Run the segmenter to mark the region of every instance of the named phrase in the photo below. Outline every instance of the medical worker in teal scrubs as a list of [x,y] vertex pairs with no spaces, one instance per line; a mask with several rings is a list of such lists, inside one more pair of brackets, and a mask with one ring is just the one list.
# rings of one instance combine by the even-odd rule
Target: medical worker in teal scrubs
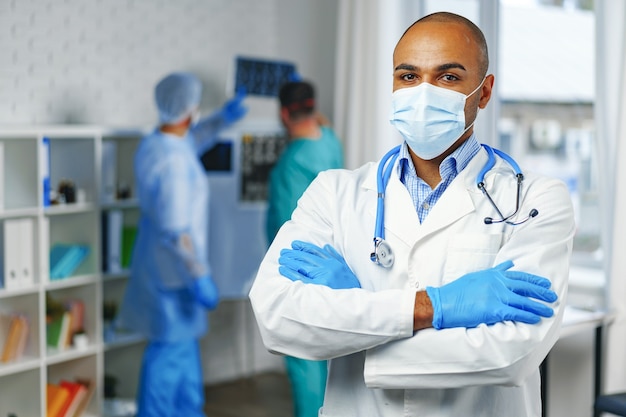
[[[320,171],[343,167],[343,152],[341,143],[333,131],[316,111],[314,88],[311,83],[304,81],[293,81],[283,85],[279,91],[280,109],[280,116],[289,138],[288,144],[270,173],[266,230],[268,242],[272,241],[282,224],[289,220],[298,200]],[[327,362],[308,360],[286,356],[286,365],[292,392],[296,417],[317,417],[319,409],[323,403],[327,374]]]
[[202,85],[197,77],[189,73],[179,72],[168,75],[155,86],[155,99],[160,121],[159,126],[140,142],[134,161],[137,194],[141,213],[131,266],[131,275],[120,311],[119,324],[144,336],[148,340],[143,359],[138,394],[138,417],[204,416],[204,391],[198,340],[208,331],[207,310],[215,310],[219,301],[218,290],[212,278],[208,257],[209,188],[207,179],[200,161],[200,155],[215,144],[218,132],[243,117],[247,110],[243,105],[243,95],[238,95],[205,119],[196,122],[201,97]]

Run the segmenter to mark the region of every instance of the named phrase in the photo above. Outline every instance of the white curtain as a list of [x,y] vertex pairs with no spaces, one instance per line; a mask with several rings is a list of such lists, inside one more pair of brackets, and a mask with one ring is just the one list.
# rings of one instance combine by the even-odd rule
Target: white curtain
[[357,167],[368,161],[376,160],[392,147],[401,142],[400,136],[390,124],[388,120],[392,88],[393,48],[406,27],[401,14],[407,10],[401,7],[402,0],[340,0],[336,75],[334,126],[345,147],[346,167],[352,169]]
[[626,255],[626,180],[626,78],[625,51],[626,3],[622,0],[596,0],[596,89],[595,118],[597,138],[602,219],[602,245],[605,256],[605,269],[608,279],[607,297],[608,305],[617,315],[608,333],[608,346],[605,358],[606,369],[605,392],[612,392],[626,389]]

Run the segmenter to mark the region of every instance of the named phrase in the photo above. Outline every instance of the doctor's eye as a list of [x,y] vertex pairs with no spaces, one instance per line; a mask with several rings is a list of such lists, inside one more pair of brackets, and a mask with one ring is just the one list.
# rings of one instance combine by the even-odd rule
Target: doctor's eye
[[407,74],[403,74],[399,77],[404,81],[414,81],[418,78],[417,77],[415,74],[411,73],[405,73]]
[[452,74],[444,74],[441,78],[442,81],[449,82],[454,82],[460,80],[456,75]]

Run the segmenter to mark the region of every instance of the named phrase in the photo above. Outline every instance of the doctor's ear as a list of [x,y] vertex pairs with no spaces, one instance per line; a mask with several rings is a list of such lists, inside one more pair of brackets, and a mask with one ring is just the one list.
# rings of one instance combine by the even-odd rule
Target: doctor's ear
[[490,74],[486,76],[480,91],[480,98],[478,106],[479,108],[484,109],[487,105],[491,97],[493,87],[495,79],[494,74]]

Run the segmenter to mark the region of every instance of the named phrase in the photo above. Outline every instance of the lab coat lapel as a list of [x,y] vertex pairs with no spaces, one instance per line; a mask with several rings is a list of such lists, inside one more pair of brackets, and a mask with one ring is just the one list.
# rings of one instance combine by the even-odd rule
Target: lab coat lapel
[[[391,176],[385,192],[384,207],[384,223],[386,238],[392,234],[404,241],[408,245],[412,245],[416,239],[416,235],[420,226],[419,220],[411,198],[406,188],[399,179],[394,166],[394,172]],[[364,188],[372,190],[377,196],[377,170],[378,164],[371,167],[364,182]],[[372,219],[376,219],[377,201],[371,204],[368,211]],[[374,223],[372,223],[372,230],[374,230]]]
[[[393,234],[409,245],[413,245],[416,241],[453,223],[475,210],[481,198],[481,193],[476,184],[476,176],[487,160],[486,151],[482,150],[470,161],[468,165],[449,186],[426,218],[423,224],[420,224],[418,216],[408,191],[395,172],[390,179],[385,194],[385,211],[384,222],[386,235]],[[364,187],[372,190],[377,194],[376,179],[377,164],[371,168],[367,178],[364,183]],[[369,211],[374,220],[376,216],[376,204],[374,202]]]
[[385,232],[388,237],[391,232],[409,245],[413,244],[421,226],[419,220],[414,204],[408,191],[397,175],[392,175],[387,187],[387,191],[385,195]]

